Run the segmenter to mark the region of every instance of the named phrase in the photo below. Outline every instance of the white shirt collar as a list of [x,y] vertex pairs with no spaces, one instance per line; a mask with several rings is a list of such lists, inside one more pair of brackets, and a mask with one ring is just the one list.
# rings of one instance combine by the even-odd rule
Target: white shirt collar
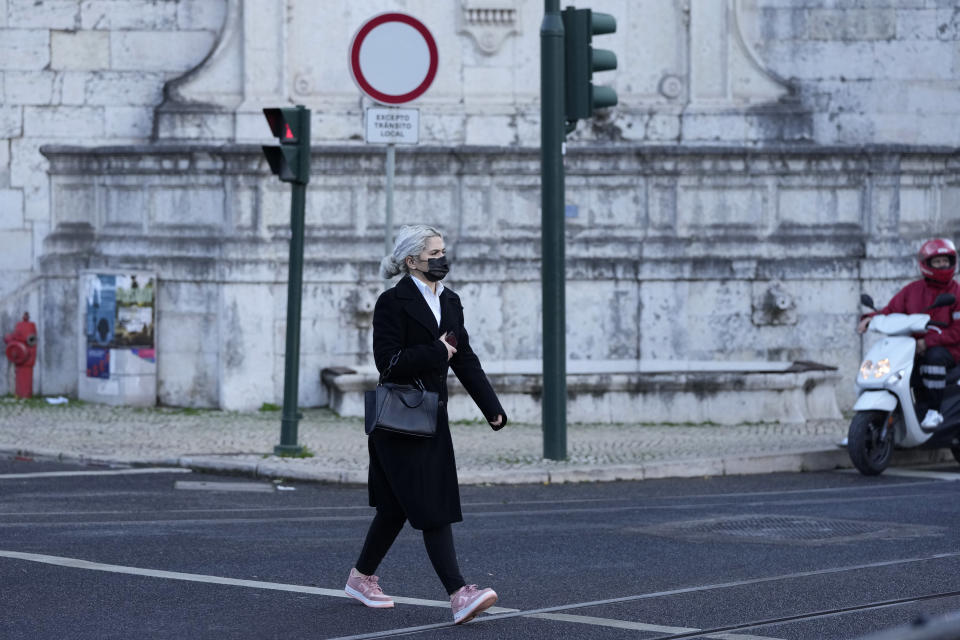
[[420,291],[436,319],[439,327],[441,317],[441,313],[439,297],[445,288],[439,280],[436,284],[436,293],[433,292],[428,285],[417,278],[411,275],[411,279]]
[[411,275],[411,279],[425,296],[427,295],[438,298],[444,289],[442,282],[436,282],[436,293],[433,292],[428,285],[416,277]]

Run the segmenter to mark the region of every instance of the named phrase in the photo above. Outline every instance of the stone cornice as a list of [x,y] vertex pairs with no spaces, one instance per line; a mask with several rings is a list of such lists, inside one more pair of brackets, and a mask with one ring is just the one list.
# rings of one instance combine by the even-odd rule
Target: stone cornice
[[[801,173],[805,171],[853,170],[871,172],[904,172],[906,168],[898,165],[904,159],[933,161],[937,167],[924,166],[924,171],[960,171],[960,147],[895,145],[815,146],[782,145],[758,147],[731,146],[627,145],[582,146],[570,145],[567,150],[567,175],[594,174],[682,172],[674,163],[683,163],[685,174],[693,164],[702,173]],[[40,150],[50,161],[50,173],[56,175],[101,173],[122,174],[176,174],[180,173],[231,174],[262,173],[264,163],[260,145],[246,144],[182,144],[178,143],[91,147],[56,145],[43,145]],[[398,171],[409,173],[432,169],[461,174],[481,173],[537,174],[539,147],[446,146],[420,146],[415,148],[399,147],[397,155]],[[380,173],[384,162],[384,147],[369,145],[326,145],[312,147],[313,174]],[[591,166],[591,159],[597,159],[597,166]]]

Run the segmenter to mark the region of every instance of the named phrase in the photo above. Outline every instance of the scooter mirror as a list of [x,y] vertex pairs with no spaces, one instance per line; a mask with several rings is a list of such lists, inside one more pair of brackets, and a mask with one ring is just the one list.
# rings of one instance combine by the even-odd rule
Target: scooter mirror
[[956,302],[956,298],[953,294],[947,293],[943,293],[938,295],[935,299],[933,303],[928,309],[938,308],[939,307],[952,306]]
[[873,299],[870,295],[864,293],[861,295],[860,300],[861,304],[871,309],[876,310]]

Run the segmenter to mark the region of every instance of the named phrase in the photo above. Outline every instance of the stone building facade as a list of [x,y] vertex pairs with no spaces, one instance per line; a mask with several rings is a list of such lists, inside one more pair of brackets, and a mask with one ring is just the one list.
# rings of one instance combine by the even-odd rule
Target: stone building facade
[[[477,349],[486,362],[539,358],[539,25],[544,7],[534,0],[358,0],[330,15],[319,2],[242,0],[0,0],[0,325],[6,331],[25,309],[40,322],[40,357],[34,384],[42,394],[74,394],[78,387],[77,349],[83,340],[78,276],[89,269],[156,272],[157,400],[169,405],[250,409],[282,396],[289,191],[271,176],[256,144],[270,142],[261,108],[299,102],[313,109],[313,173],[308,196],[300,403],[326,404],[321,368],[369,364],[371,307],[383,285],[375,274],[384,243],[384,149],[363,144],[362,115],[367,105],[349,78],[345,56],[351,35],[366,18],[383,11],[400,10],[423,19],[437,39],[442,65],[432,89],[414,105],[421,110],[420,144],[397,153],[396,222],[430,219],[446,231],[454,263],[450,284],[463,294]],[[571,360],[675,361],[814,360],[854,371],[863,347],[852,331],[862,290],[883,301],[916,273],[911,255],[929,235],[956,236],[960,203],[960,129],[960,6],[939,0],[593,0],[591,8],[616,15],[619,29],[600,45],[617,52],[620,67],[607,75],[621,103],[567,137],[567,200],[576,216],[567,218],[567,348]],[[0,377],[0,394],[11,390],[10,375]],[[841,405],[850,405],[850,391],[840,388]]]

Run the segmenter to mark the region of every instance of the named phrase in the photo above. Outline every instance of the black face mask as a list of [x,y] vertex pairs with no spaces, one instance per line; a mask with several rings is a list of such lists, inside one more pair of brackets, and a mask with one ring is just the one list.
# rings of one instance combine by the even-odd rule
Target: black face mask
[[427,270],[423,272],[426,278],[432,282],[436,282],[441,280],[446,276],[449,271],[449,266],[445,255],[438,258],[431,258],[427,260],[428,268]]

